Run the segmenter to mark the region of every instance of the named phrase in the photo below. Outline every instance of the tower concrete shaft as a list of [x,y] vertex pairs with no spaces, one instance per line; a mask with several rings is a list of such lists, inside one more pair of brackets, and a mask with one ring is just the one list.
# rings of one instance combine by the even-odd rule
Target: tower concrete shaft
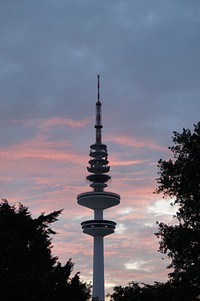
[[101,300],[104,300],[105,293],[104,282],[104,241],[102,236],[94,236],[93,258],[93,297],[98,297],[100,301]]
[[94,238],[93,261],[93,297],[101,301],[105,301],[104,274],[104,237],[113,233],[117,224],[113,221],[103,219],[103,211],[108,208],[118,205],[120,202],[120,195],[112,192],[104,191],[107,186],[107,182],[111,177],[107,174],[110,169],[108,159],[107,146],[102,143],[102,135],[101,131],[102,127],[101,118],[100,84],[99,76],[98,77],[98,84],[97,88],[98,90],[96,106],[96,122],[95,126],[96,132],[96,142],[90,146],[90,154],[91,158],[89,161],[89,167],[86,168],[90,174],[86,178],[91,182],[90,186],[94,190],[77,195],[77,200],[78,204],[91,209],[94,211],[94,219],[85,221],[81,223],[83,233],[90,235]]

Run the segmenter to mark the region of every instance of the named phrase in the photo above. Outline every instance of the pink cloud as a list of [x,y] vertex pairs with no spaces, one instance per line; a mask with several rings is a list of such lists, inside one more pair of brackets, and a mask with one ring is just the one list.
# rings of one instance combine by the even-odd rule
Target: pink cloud
[[71,118],[64,118],[58,117],[55,117],[44,120],[42,119],[38,120],[40,126],[46,128],[56,126],[67,126],[71,128],[83,128],[88,125],[91,121],[91,118],[89,118],[81,120],[75,120]]
[[[65,208],[59,220],[53,227],[58,233],[53,240],[54,245],[53,252],[63,262],[72,257],[76,267],[86,279],[92,279],[92,251],[93,239],[83,234],[80,225],[82,221],[92,218],[93,214],[91,210],[78,206],[76,200],[77,194],[90,190],[89,186],[85,179],[87,172],[86,168],[89,157],[88,152],[84,154],[79,147],[75,147],[71,142],[60,140],[55,141],[47,139],[45,131],[56,125],[77,128],[87,126],[87,120],[79,122],[73,120],[54,117],[46,120],[38,120],[38,131],[35,137],[7,146],[0,148],[0,157],[2,162],[0,169],[1,192],[13,203],[20,201],[29,207],[31,213],[36,216],[42,212],[48,212]],[[128,281],[141,279],[151,281],[157,280],[154,275],[163,276],[158,273],[161,269],[150,275],[145,270],[129,271],[125,269],[124,264],[130,261],[143,251],[152,255],[153,251],[157,252],[158,245],[154,237],[144,230],[145,226],[138,224],[154,219],[147,210],[147,206],[156,198],[153,194],[156,185],[155,180],[150,170],[153,160],[147,159],[132,160],[117,153],[112,153],[110,159],[112,181],[108,185],[108,190],[121,194],[121,203],[119,207],[109,209],[105,213],[105,218],[113,220],[124,225],[126,231],[114,235],[110,238],[105,238],[105,261],[107,266],[114,256],[116,261],[109,268],[106,283],[119,284],[125,285]],[[117,137],[110,141],[126,146],[137,147],[149,147],[142,141],[137,141],[129,137]],[[160,147],[149,142],[150,147],[157,149]],[[127,169],[126,173],[122,173],[120,168]],[[135,165],[138,171],[131,170]],[[128,211],[128,207],[134,209]],[[114,275],[118,275],[115,280]]]
[[67,126],[71,128],[83,128],[87,126],[91,121],[92,120],[91,118],[87,118],[80,120],[74,120],[76,119],[65,117],[67,118],[61,117],[56,116],[54,117],[43,119],[39,118],[33,119],[23,119],[1,120],[0,123],[3,124],[18,124],[28,126],[36,126],[44,129],[48,129],[49,127],[60,126]]
[[127,166],[139,164],[143,164],[149,161],[150,160],[126,160],[128,161],[124,160],[120,160],[116,157],[118,156],[112,156],[111,161],[110,159],[111,165],[112,166]]
[[4,160],[7,159],[12,160],[16,160],[29,158],[33,158],[46,160],[69,161],[80,164],[86,161],[86,156],[77,155],[71,148],[69,142],[65,141],[50,141],[43,137],[38,136],[38,137],[29,139],[18,143],[8,147],[0,147],[0,158]]
[[166,151],[166,148],[163,147],[157,144],[151,140],[146,139],[146,138],[144,139],[132,136],[121,136],[119,135],[115,136],[107,135],[105,138],[106,141],[110,141],[116,144],[129,147],[136,148],[148,148],[161,151]]

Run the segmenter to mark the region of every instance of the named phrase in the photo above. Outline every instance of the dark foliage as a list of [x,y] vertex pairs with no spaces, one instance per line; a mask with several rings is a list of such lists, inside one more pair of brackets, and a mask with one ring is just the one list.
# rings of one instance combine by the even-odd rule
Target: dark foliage
[[200,123],[196,124],[192,133],[189,129],[183,129],[182,133],[174,132],[173,140],[174,146],[168,148],[173,152],[174,159],[166,161],[160,160],[158,164],[159,170],[158,188],[156,192],[165,194],[163,196],[172,198],[172,205],[178,205],[178,209],[175,217],[177,218],[177,225],[167,225],[163,223],[158,223],[159,229],[156,235],[161,239],[160,244],[160,252],[167,255],[171,260],[169,267],[174,270],[169,275],[171,283],[176,287],[179,292],[179,296],[177,300],[199,300],[198,297],[200,294]]
[[56,233],[50,228],[50,224],[56,221],[62,211],[55,211],[47,215],[42,214],[37,218],[33,219],[27,208],[20,204],[18,208],[9,205],[5,199],[0,205],[0,293],[2,301],[18,300],[25,301],[48,301],[86,301],[90,294],[90,287],[80,281],[78,273],[70,279],[70,275],[73,269],[73,264],[70,259],[63,267],[59,262],[57,257],[53,256],[51,252],[52,245],[51,236]]
[[150,301],[148,300],[155,301],[174,301],[177,300],[173,298],[174,292],[174,291],[170,284],[168,283],[165,284],[157,282],[153,285],[151,285],[140,283],[134,282],[130,282],[127,287],[118,286],[114,287],[114,292],[111,297],[112,297],[111,301]]

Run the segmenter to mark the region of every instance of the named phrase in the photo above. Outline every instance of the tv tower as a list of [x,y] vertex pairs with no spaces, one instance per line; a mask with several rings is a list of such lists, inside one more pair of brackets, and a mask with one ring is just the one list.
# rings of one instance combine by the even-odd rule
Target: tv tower
[[90,174],[85,178],[91,182],[90,186],[93,190],[93,191],[82,193],[77,196],[77,200],[78,204],[91,209],[94,210],[94,219],[85,221],[81,223],[83,233],[90,235],[94,237],[93,260],[93,298],[98,298],[99,301],[105,301],[104,282],[104,237],[113,233],[115,229],[116,223],[113,221],[103,219],[103,211],[120,203],[120,195],[116,194],[116,193],[104,191],[107,186],[106,182],[111,178],[107,173],[109,172],[110,168],[108,159],[107,146],[102,143],[102,135],[101,131],[103,126],[101,122],[101,112],[100,89],[100,79],[98,74],[97,90],[96,115],[96,122],[95,126],[96,132],[96,142],[90,146],[90,154],[89,167],[86,168]]

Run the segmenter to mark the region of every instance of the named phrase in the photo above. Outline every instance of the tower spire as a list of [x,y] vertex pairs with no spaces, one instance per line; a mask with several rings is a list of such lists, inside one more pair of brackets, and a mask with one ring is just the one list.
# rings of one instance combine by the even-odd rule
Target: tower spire
[[97,83],[98,95],[97,100],[100,101],[100,75],[97,75]]
[[101,109],[100,92],[100,77],[98,74],[97,79],[97,94],[96,111],[96,122],[95,126],[96,130],[96,142],[97,144],[101,144],[102,137],[101,136],[101,130],[103,126],[101,123]]

